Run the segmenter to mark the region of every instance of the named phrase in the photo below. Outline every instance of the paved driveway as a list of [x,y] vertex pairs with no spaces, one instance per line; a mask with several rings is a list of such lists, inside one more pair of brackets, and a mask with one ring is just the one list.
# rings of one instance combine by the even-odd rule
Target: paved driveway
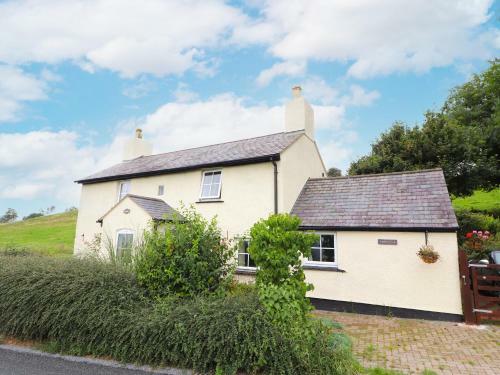
[[16,347],[8,345],[0,345],[0,375],[139,375],[162,374],[180,375],[185,373],[176,369],[156,371],[136,368],[132,366],[125,367],[113,361],[95,360],[85,358],[69,356],[63,356],[44,353],[20,347]]
[[480,327],[454,323],[383,317],[347,313],[325,312],[317,312],[318,315],[328,317],[342,324],[346,332],[353,340],[353,348],[356,355],[366,367],[383,367],[400,371],[406,374],[421,374],[425,369],[433,371],[438,374],[451,374],[456,375],[469,374],[500,375],[500,326],[489,325]]

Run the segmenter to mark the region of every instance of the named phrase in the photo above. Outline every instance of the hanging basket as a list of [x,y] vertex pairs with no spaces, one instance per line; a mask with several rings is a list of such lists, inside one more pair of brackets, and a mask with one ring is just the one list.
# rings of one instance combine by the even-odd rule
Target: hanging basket
[[436,263],[439,259],[440,257],[438,252],[434,250],[433,246],[431,245],[425,245],[421,247],[417,253],[417,254],[422,260],[424,262],[428,264]]

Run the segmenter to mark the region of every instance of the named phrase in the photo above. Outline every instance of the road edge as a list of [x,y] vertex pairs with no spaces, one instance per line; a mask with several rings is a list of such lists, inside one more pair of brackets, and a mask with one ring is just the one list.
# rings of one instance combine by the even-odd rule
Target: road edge
[[193,370],[174,368],[175,367],[158,368],[156,369],[149,366],[138,366],[131,364],[126,364],[113,360],[109,360],[77,356],[58,354],[45,352],[38,350],[25,347],[7,344],[0,344],[0,349],[6,350],[19,353],[37,355],[37,356],[60,359],[70,362],[82,363],[86,364],[95,365],[113,368],[117,368],[140,371],[145,371],[156,374],[175,375],[194,375]]

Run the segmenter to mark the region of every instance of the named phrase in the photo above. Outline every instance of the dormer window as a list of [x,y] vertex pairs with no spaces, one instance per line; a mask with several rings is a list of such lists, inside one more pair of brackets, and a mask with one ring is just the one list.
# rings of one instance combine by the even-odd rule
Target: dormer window
[[130,193],[130,180],[126,180],[128,181],[121,181],[119,184],[119,189],[118,200],[119,200],[123,199],[126,195]]
[[164,195],[164,185],[159,185],[158,188],[158,196],[160,196]]
[[203,171],[202,183],[201,188],[200,199],[219,199],[221,196],[221,171]]

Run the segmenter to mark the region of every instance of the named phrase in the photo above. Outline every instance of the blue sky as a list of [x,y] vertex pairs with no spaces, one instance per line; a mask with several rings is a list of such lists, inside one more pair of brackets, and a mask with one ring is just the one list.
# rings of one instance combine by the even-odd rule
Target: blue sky
[[77,1],[0,1],[0,214],[11,206],[24,215],[54,205],[58,211],[78,205],[79,187],[72,181],[120,161],[124,142],[138,125],[153,143],[156,153],[281,131],[284,126],[283,103],[289,99],[291,86],[301,84],[304,96],[314,105],[316,119],[316,138],[327,165],[346,169],[351,161],[369,151],[371,142],[397,119],[411,125],[420,123],[426,110],[439,109],[450,90],[488,66],[487,60],[499,55],[500,39],[496,2],[486,0],[466,1],[447,0],[419,2],[394,0],[374,1],[263,1],[168,1],[152,0],[145,2],[101,0]]

